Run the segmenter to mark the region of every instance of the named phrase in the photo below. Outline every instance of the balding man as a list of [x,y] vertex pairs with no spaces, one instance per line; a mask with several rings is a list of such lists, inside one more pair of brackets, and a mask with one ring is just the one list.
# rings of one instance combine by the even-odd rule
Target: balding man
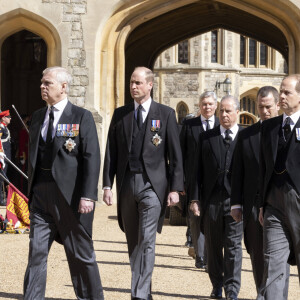
[[139,67],[134,70],[130,80],[130,90],[133,102],[125,106],[116,109],[112,118],[108,135],[105,158],[103,176],[104,195],[103,200],[108,205],[112,205],[112,195],[111,188],[116,174],[118,209],[118,219],[120,227],[125,233],[127,241],[132,274],[131,293],[132,299],[152,299],[151,292],[151,279],[154,266],[156,231],[161,232],[166,206],[175,205],[179,200],[178,192],[183,191],[183,176],[182,157],[176,120],[174,110],[168,107],[153,101],[150,95],[155,77],[152,71],[144,67]]
[[[279,106],[279,95],[277,89],[271,86],[265,86],[260,88],[257,94],[257,110],[260,117],[260,121],[244,130],[239,134],[233,162],[231,202],[231,213],[234,219],[239,223],[243,219],[244,231],[244,242],[248,253],[249,253],[252,265],[253,273],[257,291],[258,291],[262,283],[263,273],[263,230],[258,218],[260,205],[259,200],[259,159],[260,137],[260,131],[262,122],[271,118],[278,116]],[[287,279],[285,297],[281,299],[287,299],[288,291],[288,276]],[[289,266],[287,263],[287,272],[289,272]]]
[[300,90],[300,74],[295,74],[285,77],[280,85],[279,100],[279,104],[284,114],[263,122],[261,130],[260,167],[260,193],[261,203],[260,220],[263,225],[264,245],[264,269],[262,286],[257,299],[283,299],[286,279],[287,275],[286,268],[286,264],[289,258],[297,264],[299,279],[300,277],[300,203],[299,199],[300,189]]
[[220,125],[213,129],[201,134],[196,157],[198,161],[194,178],[191,195],[190,194],[191,202],[190,208],[196,215],[200,215],[200,206],[201,208],[201,218],[200,222],[201,230],[205,236],[205,242],[207,249],[207,254],[208,272],[213,288],[210,297],[213,299],[222,299],[222,287],[224,287],[226,298],[228,300],[236,300],[240,289],[241,273],[242,251],[241,243],[242,237],[242,222],[236,222],[230,214],[231,178],[232,158],[240,128],[237,124],[239,112],[239,101],[234,97],[229,95],[221,98],[219,113]]

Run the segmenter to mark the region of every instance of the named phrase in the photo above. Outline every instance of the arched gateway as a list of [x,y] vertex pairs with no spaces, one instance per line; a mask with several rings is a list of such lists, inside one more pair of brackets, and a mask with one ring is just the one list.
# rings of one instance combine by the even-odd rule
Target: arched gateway
[[0,16],[1,77],[1,109],[11,109],[11,105],[14,104],[21,114],[30,114],[35,110],[43,106],[44,102],[41,100],[39,88],[42,70],[48,66],[58,65],[61,64],[61,44],[59,36],[53,25],[43,18],[29,11],[20,8],[9,12]]
[[210,1],[206,0],[200,1],[171,1],[167,3],[160,1],[126,1],[124,5],[119,7],[107,22],[101,38],[101,92],[100,90],[101,108],[106,111],[107,124],[114,108],[127,102],[129,77],[134,67],[141,64],[152,68],[156,58],[161,51],[182,40],[216,28],[224,28],[248,36],[264,43],[278,50],[288,62],[289,73],[300,72],[300,45],[298,37],[300,33],[298,10],[291,2],[279,1],[275,7],[271,1],[226,1],[222,0]]

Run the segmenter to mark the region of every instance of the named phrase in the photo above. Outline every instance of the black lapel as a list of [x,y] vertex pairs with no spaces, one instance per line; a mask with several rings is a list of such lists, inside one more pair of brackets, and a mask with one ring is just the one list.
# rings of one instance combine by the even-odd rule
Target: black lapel
[[271,128],[270,137],[270,145],[272,153],[273,161],[275,164],[277,154],[278,144],[279,137],[278,132],[279,134],[279,129],[281,128],[283,119],[283,115],[281,115],[277,120],[277,124],[275,124],[275,126]]
[[200,116],[195,119],[195,123],[191,127],[192,133],[194,137],[196,144],[198,143],[200,133],[204,131],[202,124],[201,118]]
[[211,145],[212,151],[214,154],[219,167],[220,169],[221,167],[221,153],[219,143],[220,141],[223,142],[223,138],[222,138],[220,130],[220,126],[219,126],[209,132],[211,133],[212,131],[217,134],[214,134],[211,138],[210,136],[209,141]]
[[239,133],[242,129],[243,131],[243,128],[242,127],[238,125],[238,129],[239,128],[237,133],[234,139],[231,143],[232,150],[233,149],[235,149],[235,146],[237,142]]
[[288,152],[288,157],[294,157],[290,155],[296,147],[297,144],[300,143],[300,141],[297,141],[296,134],[296,128],[300,128],[300,118],[299,118],[293,129],[291,138],[291,142]]
[[255,158],[256,158],[257,162],[259,162],[259,158],[260,144],[260,121],[253,125],[253,134],[250,135],[250,145],[254,154]]
[[[152,101],[150,107],[150,108],[147,119],[146,129],[144,141],[143,151],[148,148],[146,146],[149,141],[151,142],[153,136],[153,132],[151,132],[152,120],[160,120],[160,129],[162,129],[166,124],[162,123],[165,121],[161,119],[159,108],[159,106],[152,98]],[[158,130],[158,135],[160,135],[159,132]]]
[[214,128],[220,125],[219,118],[217,117],[215,117]]
[[43,109],[41,109],[37,117],[37,121],[31,124],[29,131],[30,132],[29,137],[30,147],[30,151],[29,156],[30,154],[30,160],[33,167],[35,165],[37,156],[39,141],[40,136],[42,127],[45,117],[46,112],[48,107],[47,106]]
[[[72,108],[73,104],[72,103],[68,101],[68,102],[57,124],[72,124]],[[62,147],[62,145],[65,141],[65,139],[63,138],[58,138],[55,132],[55,135],[53,141],[52,160],[53,161],[58,151],[58,149]]]
[[129,153],[131,149],[132,139],[133,130],[134,112],[134,104],[133,102],[128,105],[128,112],[125,116],[122,121],[123,123],[124,132],[126,139]]

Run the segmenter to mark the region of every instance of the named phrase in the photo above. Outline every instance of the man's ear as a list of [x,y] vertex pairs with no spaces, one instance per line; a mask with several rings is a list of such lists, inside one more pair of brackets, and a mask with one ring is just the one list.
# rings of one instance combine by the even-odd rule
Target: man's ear
[[64,82],[63,84],[62,82],[62,92],[65,93],[66,93],[67,85],[68,84]]

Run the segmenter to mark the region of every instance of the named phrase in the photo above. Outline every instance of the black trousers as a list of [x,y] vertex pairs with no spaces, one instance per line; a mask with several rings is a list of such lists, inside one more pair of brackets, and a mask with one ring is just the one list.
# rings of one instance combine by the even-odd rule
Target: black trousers
[[47,272],[47,257],[56,235],[59,234],[63,243],[68,262],[73,285],[77,298],[81,300],[93,299],[100,300],[104,299],[100,276],[96,260],[92,240],[83,227],[76,218],[71,208],[61,194],[55,182],[40,182],[35,184],[33,188],[33,196],[30,208],[30,239],[28,265],[25,275],[24,284],[24,300],[45,299],[46,280]]
[[243,222],[237,222],[230,216],[230,198],[226,199],[226,195],[221,191],[216,191],[213,196],[212,196],[204,217],[205,242],[207,251],[207,261],[209,277],[214,288],[219,288],[223,286],[225,291],[226,295],[232,292],[238,294],[240,289],[241,280],[242,248],[241,244],[243,232]]

